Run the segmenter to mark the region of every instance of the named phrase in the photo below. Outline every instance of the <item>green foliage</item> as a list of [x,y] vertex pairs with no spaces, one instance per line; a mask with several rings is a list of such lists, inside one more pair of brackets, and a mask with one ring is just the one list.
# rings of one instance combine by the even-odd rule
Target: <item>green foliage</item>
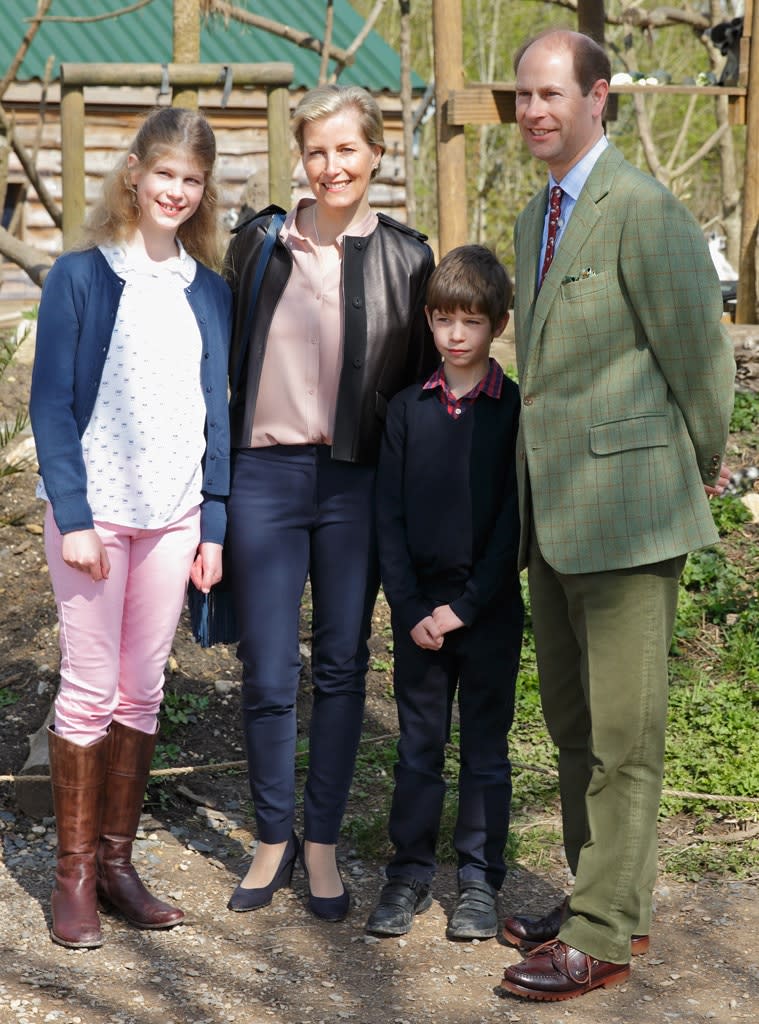
[[[26,409],[17,411],[10,422],[0,423],[0,452],[7,448],[13,441],[28,425],[28,415]],[[2,377],[11,364],[17,350],[24,339],[25,334],[0,335],[0,377]],[[16,462],[9,464],[3,461],[0,465],[0,478],[7,476],[20,471],[26,467],[25,462]]]
[[696,841],[684,849],[662,850],[660,856],[661,863],[669,874],[681,881],[700,882],[704,877],[721,878],[732,876],[739,879],[755,877],[755,867],[759,859],[759,841],[753,840],[728,846],[713,842],[707,837],[697,837]]
[[163,734],[168,737],[174,737],[182,726],[197,722],[199,715],[208,708],[209,698],[204,695],[200,695],[187,691],[175,691],[167,690],[164,695],[164,699],[161,711],[161,717]]
[[710,503],[711,512],[719,533],[721,537],[725,537],[742,525],[751,521],[751,514],[744,504],[733,495],[727,495],[713,498]]
[[0,689],[0,708],[13,706],[19,701],[20,695],[6,688]]
[[678,626],[681,630],[683,625],[693,627],[703,620],[717,624],[724,623],[728,615],[737,613],[745,607],[750,597],[750,588],[738,567],[728,562],[722,550],[715,548],[707,548],[692,553],[689,557],[681,580],[680,603],[678,611]]
[[[670,789],[739,796],[759,794],[759,761],[756,757],[756,713],[759,707],[759,687],[733,678],[723,678],[721,672],[709,672],[691,665],[674,672],[670,693],[670,705],[666,751],[665,784]],[[687,798],[664,796],[661,813],[668,815],[684,810],[704,809],[704,801]],[[743,811],[747,814],[751,808],[747,804]],[[754,653],[755,666],[759,658]]]
[[744,431],[749,432],[755,431],[759,426],[759,395],[751,393],[736,393],[730,426],[731,432],[736,433]]
[[[159,741],[156,746],[151,767],[154,769],[163,769],[176,767],[182,756],[182,751],[176,743]],[[156,784],[161,780],[151,780]]]

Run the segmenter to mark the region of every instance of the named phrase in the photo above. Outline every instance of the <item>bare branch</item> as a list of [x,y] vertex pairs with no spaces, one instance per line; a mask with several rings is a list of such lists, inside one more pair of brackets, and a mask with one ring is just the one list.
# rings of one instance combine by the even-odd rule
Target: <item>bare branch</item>
[[[607,12],[605,18],[607,25],[629,25],[644,31],[681,24],[688,25],[703,32],[712,23],[706,13],[688,7],[684,8],[665,6],[650,11],[638,6],[631,6],[622,9],[619,14],[613,15]],[[578,10],[578,0],[551,0],[553,5],[570,11],[576,14]]]
[[125,7],[98,15],[82,16],[53,15],[40,18],[39,13],[32,18],[27,18],[23,20],[34,22],[39,21],[81,23],[89,23],[101,21],[116,17],[136,11],[152,2],[152,0],[137,0],[137,2]]
[[[209,0],[204,10],[259,28],[286,39],[301,47],[321,54],[325,48],[322,42],[308,33],[261,16],[223,0]],[[329,57],[344,65],[348,65],[354,63],[354,57],[345,50],[330,45],[327,49]]]
[[413,147],[413,109],[411,75],[411,39],[410,16],[410,0],[399,0],[401,22],[400,27],[400,86],[403,126],[403,143],[405,170],[406,211],[407,223],[412,227],[416,227],[415,169]]
[[330,55],[330,49],[334,25],[334,5],[333,0],[327,0],[325,15],[325,23],[318,81],[320,85],[326,82]]
[[49,255],[24,242],[12,235],[4,228],[0,226],[0,255],[19,266],[30,278],[36,284],[41,286],[47,273],[52,265],[53,261]]
[[672,171],[680,154],[685,146],[695,110],[698,98],[695,94],[690,96],[685,116],[683,117],[678,134],[677,138],[672,148],[667,164],[668,170]]
[[12,147],[28,178],[35,189],[41,202],[53,221],[56,227],[62,228],[62,213],[55,203],[44,182],[38,173],[34,161],[25,148],[13,133],[4,108],[0,104],[0,128],[8,134]]
[[673,170],[671,174],[672,178],[679,177],[688,171],[692,167],[705,157],[708,152],[717,145],[722,137],[729,128],[729,124],[726,122],[719,126],[705,142],[686,160],[677,168]]
[[349,55],[353,56],[362,44],[372,30],[375,23],[384,8],[385,0],[376,0],[375,4],[371,11],[367,16],[361,30],[357,35],[346,51]]
[[633,95],[633,101],[640,139],[646,161],[651,172],[658,180],[666,183],[668,176],[667,170],[661,162],[659,158],[651,124],[646,105],[645,98],[641,93]]
[[39,30],[42,16],[46,13],[53,0],[38,0],[37,14],[33,22],[27,30],[17,50],[0,83],[0,99],[4,95],[9,85],[13,82],[35,36]]

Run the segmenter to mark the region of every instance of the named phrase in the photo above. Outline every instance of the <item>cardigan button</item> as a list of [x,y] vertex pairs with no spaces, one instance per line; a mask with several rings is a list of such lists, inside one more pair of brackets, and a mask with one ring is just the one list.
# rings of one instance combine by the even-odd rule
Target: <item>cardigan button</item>
[[356,368],[360,368],[363,364],[363,360],[360,358],[354,358],[352,362],[352,365]]
[[352,300],[352,306],[355,308],[361,308],[363,304],[360,296],[354,296]]

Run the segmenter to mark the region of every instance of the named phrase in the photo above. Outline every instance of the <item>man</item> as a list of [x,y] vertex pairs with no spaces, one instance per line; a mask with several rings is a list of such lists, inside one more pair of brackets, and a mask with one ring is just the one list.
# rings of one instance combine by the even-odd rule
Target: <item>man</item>
[[506,969],[500,990],[533,1000],[563,1000],[628,979],[630,955],[647,949],[656,866],[656,822],[662,781],[667,700],[667,658],[675,616],[678,582],[688,552],[718,540],[706,496],[722,493],[729,472],[721,465],[732,404],[735,371],[732,346],[721,325],[721,293],[701,230],[686,208],[655,180],[631,166],[604,136],[602,119],[609,90],[610,64],[601,46],[580,33],[552,30],[526,43],[515,58],[517,121],[530,153],[548,165],[550,189],[536,196],[519,217],[515,232],[517,280],[515,307],[517,359],[523,400],[518,456],[522,529],[520,561],[527,566],[543,709],[550,734],[558,748],[565,853],[576,880],[569,900],[542,919],[512,917],[503,924],[506,941],[529,952],[522,963]]

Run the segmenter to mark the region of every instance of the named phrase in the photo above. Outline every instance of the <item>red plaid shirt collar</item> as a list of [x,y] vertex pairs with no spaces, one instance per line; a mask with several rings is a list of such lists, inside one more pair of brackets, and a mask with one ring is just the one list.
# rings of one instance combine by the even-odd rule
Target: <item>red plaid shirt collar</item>
[[502,369],[494,358],[490,356],[488,372],[469,392],[459,398],[455,397],[448,386],[445,376],[443,363],[438,367],[423,385],[423,390],[437,389],[441,403],[445,406],[447,414],[456,419],[468,408],[473,405],[478,396],[483,393],[489,397],[497,399],[501,396],[504,376]]

